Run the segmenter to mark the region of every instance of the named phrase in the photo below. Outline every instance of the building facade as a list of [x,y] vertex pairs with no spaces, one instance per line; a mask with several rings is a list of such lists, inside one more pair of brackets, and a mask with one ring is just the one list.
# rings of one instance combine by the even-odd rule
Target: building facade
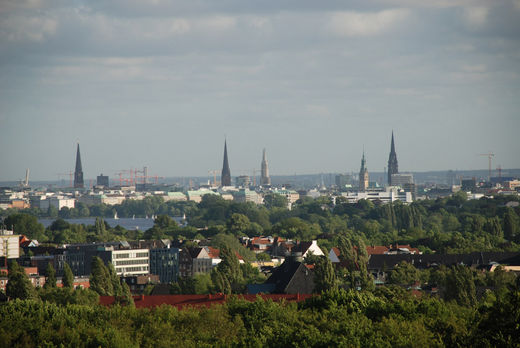
[[169,283],[173,281],[177,281],[179,272],[179,248],[161,248],[159,249],[150,249],[150,273],[159,276],[160,283]]

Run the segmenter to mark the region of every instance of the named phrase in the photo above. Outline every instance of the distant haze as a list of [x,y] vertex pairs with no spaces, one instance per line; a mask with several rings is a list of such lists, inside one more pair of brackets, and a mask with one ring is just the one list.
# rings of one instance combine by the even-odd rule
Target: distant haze
[[382,172],[387,164],[391,133],[394,129],[400,171],[487,169],[488,159],[478,154],[494,152],[493,167],[519,168],[520,92],[520,0],[462,0],[296,1],[213,1],[120,0],[102,1],[3,0],[0,4],[0,181],[23,178],[28,167],[34,180],[55,180],[74,169],[76,141],[80,142],[84,174],[88,179],[103,173],[113,178],[119,170],[148,166],[151,176],[206,176],[210,170],[221,171],[224,140],[226,138],[232,176],[259,173],[262,149],[266,147],[271,175],[358,171],[364,146],[369,171]]

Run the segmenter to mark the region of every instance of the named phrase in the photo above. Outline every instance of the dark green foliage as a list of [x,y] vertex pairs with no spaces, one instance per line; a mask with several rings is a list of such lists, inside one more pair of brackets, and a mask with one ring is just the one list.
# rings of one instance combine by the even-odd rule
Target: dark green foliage
[[473,272],[469,267],[463,266],[454,266],[447,273],[445,283],[445,300],[455,300],[459,305],[468,306],[474,305],[476,302],[476,296],[475,277]]
[[339,347],[348,346],[363,347],[367,346],[428,347],[519,347],[520,292],[514,290],[487,306],[469,307],[428,297],[417,298],[401,288],[391,287],[383,291],[372,292],[337,289],[327,291],[302,303],[277,303],[258,299],[254,303],[232,298],[225,304],[208,308],[178,310],[165,305],[154,309],[137,309],[132,306],[101,307],[92,303],[79,304],[73,301],[74,295],[78,299],[95,293],[89,290],[54,289],[41,289],[41,295],[44,301],[14,300],[0,306],[0,342],[7,347],[65,346],[84,347],[268,347]]
[[11,261],[9,265],[8,272],[8,282],[6,286],[6,295],[11,299],[33,299],[37,298],[37,294],[35,289],[31,283],[23,267],[19,266],[17,262]]
[[27,236],[29,238],[41,240],[47,240],[44,236],[44,229],[43,225],[39,223],[36,217],[28,214],[17,213],[8,216],[4,221],[5,226],[9,229],[13,230],[15,234],[19,234]]
[[63,268],[64,273],[62,279],[62,281],[63,287],[68,288],[73,288],[74,286],[74,276],[72,271],[69,265],[65,261]]
[[91,266],[90,289],[103,296],[114,296],[114,291],[112,279],[109,270],[105,266],[102,260],[98,257],[93,257]]
[[56,286],[56,273],[54,267],[53,267],[51,262],[50,261],[47,265],[46,270],[46,280],[44,286],[44,288],[55,288]]
[[498,299],[490,308],[482,307],[482,318],[475,331],[474,345],[484,347],[520,347],[520,291],[511,291],[503,298]]
[[323,256],[318,258],[317,262],[315,263],[314,272],[315,275],[314,278],[315,287],[314,292],[318,293],[322,293],[326,291],[332,291],[337,289],[338,284],[334,268],[329,258]]
[[516,240],[518,235],[519,227],[519,219],[513,209],[508,207],[505,214],[504,215],[504,236],[507,240],[512,241]]
[[411,264],[404,261],[402,261],[396,268],[389,273],[388,282],[389,284],[406,285],[413,285],[415,282],[420,280],[420,274],[418,270]]

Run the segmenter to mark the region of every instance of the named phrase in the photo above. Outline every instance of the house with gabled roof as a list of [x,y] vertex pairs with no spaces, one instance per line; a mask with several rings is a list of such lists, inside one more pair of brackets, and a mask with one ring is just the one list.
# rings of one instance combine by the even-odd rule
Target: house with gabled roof
[[181,249],[179,256],[179,273],[180,277],[191,277],[198,273],[209,273],[212,268],[212,260],[208,253],[206,249],[202,247],[193,247],[189,248],[185,248]]
[[305,258],[306,257],[310,255],[311,253],[316,256],[326,256],[318,245],[316,240],[313,240],[309,242],[301,242],[295,247],[292,250],[293,253],[301,253],[301,257]]
[[296,261],[294,257],[288,257],[282,265],[274,269],[272,275],[268,278],[264,284],[271,287],[271,293],[297,294],[312,294],[314,290],[314,271],[306,267],[303,262]]

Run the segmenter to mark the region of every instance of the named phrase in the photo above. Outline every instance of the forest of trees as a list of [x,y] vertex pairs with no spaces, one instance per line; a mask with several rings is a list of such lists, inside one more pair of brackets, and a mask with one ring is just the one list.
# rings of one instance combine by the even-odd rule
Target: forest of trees
[[[14,227],[17,233],[24,234],[41,242],[60,243],[170,238],[175,239],[202,239],[224,234],[235,236],[250,236],[269,235],[302,240],[318,239],[321,247],[327,250],[338,245],[340,236],[344,235],[353,240],[362,239],[366,245],[387,245],[395,243],[411,244],[425,253],[459,253],[477,251],[520,251],[520,206],[505,206],[509,202],[520,202],[518,197],[500,196],[469,201],[462,191],[448,198],[418,201],[408,205],[397,202],[390,204],[376,204],[362,199],[356,204],[347,203],[338,196],[334,205],[330,197],[302,198],[293,205],[291,210],[287,209],[285,197],[273,195],[267,197],[265,205],[227,201],[216,195],[205,195],[200,203],[188,202],[164,202],[158,197],[148,197],[141,201],[126,200],[123,204],[105,208],[110,210],[110,217],[116,210],[120,216],[130,216],[135,212],[147,212],[158,215],[154,227],[146,231],[129,231],[119,227],[111,228],[102,220],[103,214],[99,206],[91,206],[89,211],[98,217],[94,226],[75,225],[58,218],[47,230],[37,220],[37,216],[28,212],[3,211],[5,226]],[[170,216],[187,215],[188,226],[179,226]]]
[[[506,203],[519,200],[513,197],[468,201],[462,193],[453,197],[404,205],[400,203],[379,205],[366,201],[350,204],[337,200],[335,206],[328,198],[302,199],[288,211],[283,197],[270,197],[267,206],[229,202],[215,196],[205,196],[201,203],[157,203],[187,214],[189,226],[177,226],[170,213],[158,215],[153,228],[145,232],[127,231],[119,227],[111,228],[99,217],[93,226],[75,225],[58,218],[47,230],[37,221],[37,217],[26,212],[5,215],[4,223],[15,227],[15,231],[44,242],[55,243],[151,238],[211,238],[212,245],[221,249],[222,262],[210,273],[172,283],[171,293],[244,293],[245,284],[266,279],[249,265],[239,265],[236,253],[249,260],[255,257],[240,245],[236,237],[243,235],[276,235],[303,240],[318,239],[324,250],[337,245],[346,268],[335,269],[328,259],[310,256],[305,262],[314,263],[316,292],[322,294],[300,303],[278,303],[260,300],[251,302],[235,299],[211,308],[178,310],[167,306],[151,309],[135,309],[126,284],[121,283],[113,269],[96,258],[92,262],[91,289],[74,289],[67,264],[61,287],[57,287],[55,271],[49,266],[46,271],[47,282],[44,288],[33,288],[21,267],[12,262],[9,269],[9,281],[5,295],[11,300],[0,304],[0,342],[8,347],[54,346],[121,347],[146,346],[271,346],[275,347],[346,346],[449,346],[520,347],[520,277],[499,268],[493,272],[482,272],[463,266],[443,267],[420,270],[405,262],[389,273],[387,286],[375,288],[366,270],[367,257],[364,246],[369,244],[410,243],[424,251],[441,253],[498,250],[519,251],[519,207],[507,207]],[[436,296],[414,292],[412,284],[436,284],[441,291]],[[98,305],[98,295],[116,295],[117,304],[109,308]]]
[[5,347],[54,347],[63,346],[86,347],[239,347],[336,347],[340,346],[359,347],[469,347],[520,347],[520,292],[516,284],[493,300],[488,298],[474,304],[464,304],[427,297],[416,297],[399,287],[387,287],[371,292],[339,289],[326,291],[321,295],[299,303],[277,303],[259,299],[255,302],[233,299],[222,305],[205,308],[178,310],[174,307],[164,305],[154,309],[137,309],[132,305],[105,307],[95,304],[61,303],[50,300],[19,299],[0,304],[0,340]]

